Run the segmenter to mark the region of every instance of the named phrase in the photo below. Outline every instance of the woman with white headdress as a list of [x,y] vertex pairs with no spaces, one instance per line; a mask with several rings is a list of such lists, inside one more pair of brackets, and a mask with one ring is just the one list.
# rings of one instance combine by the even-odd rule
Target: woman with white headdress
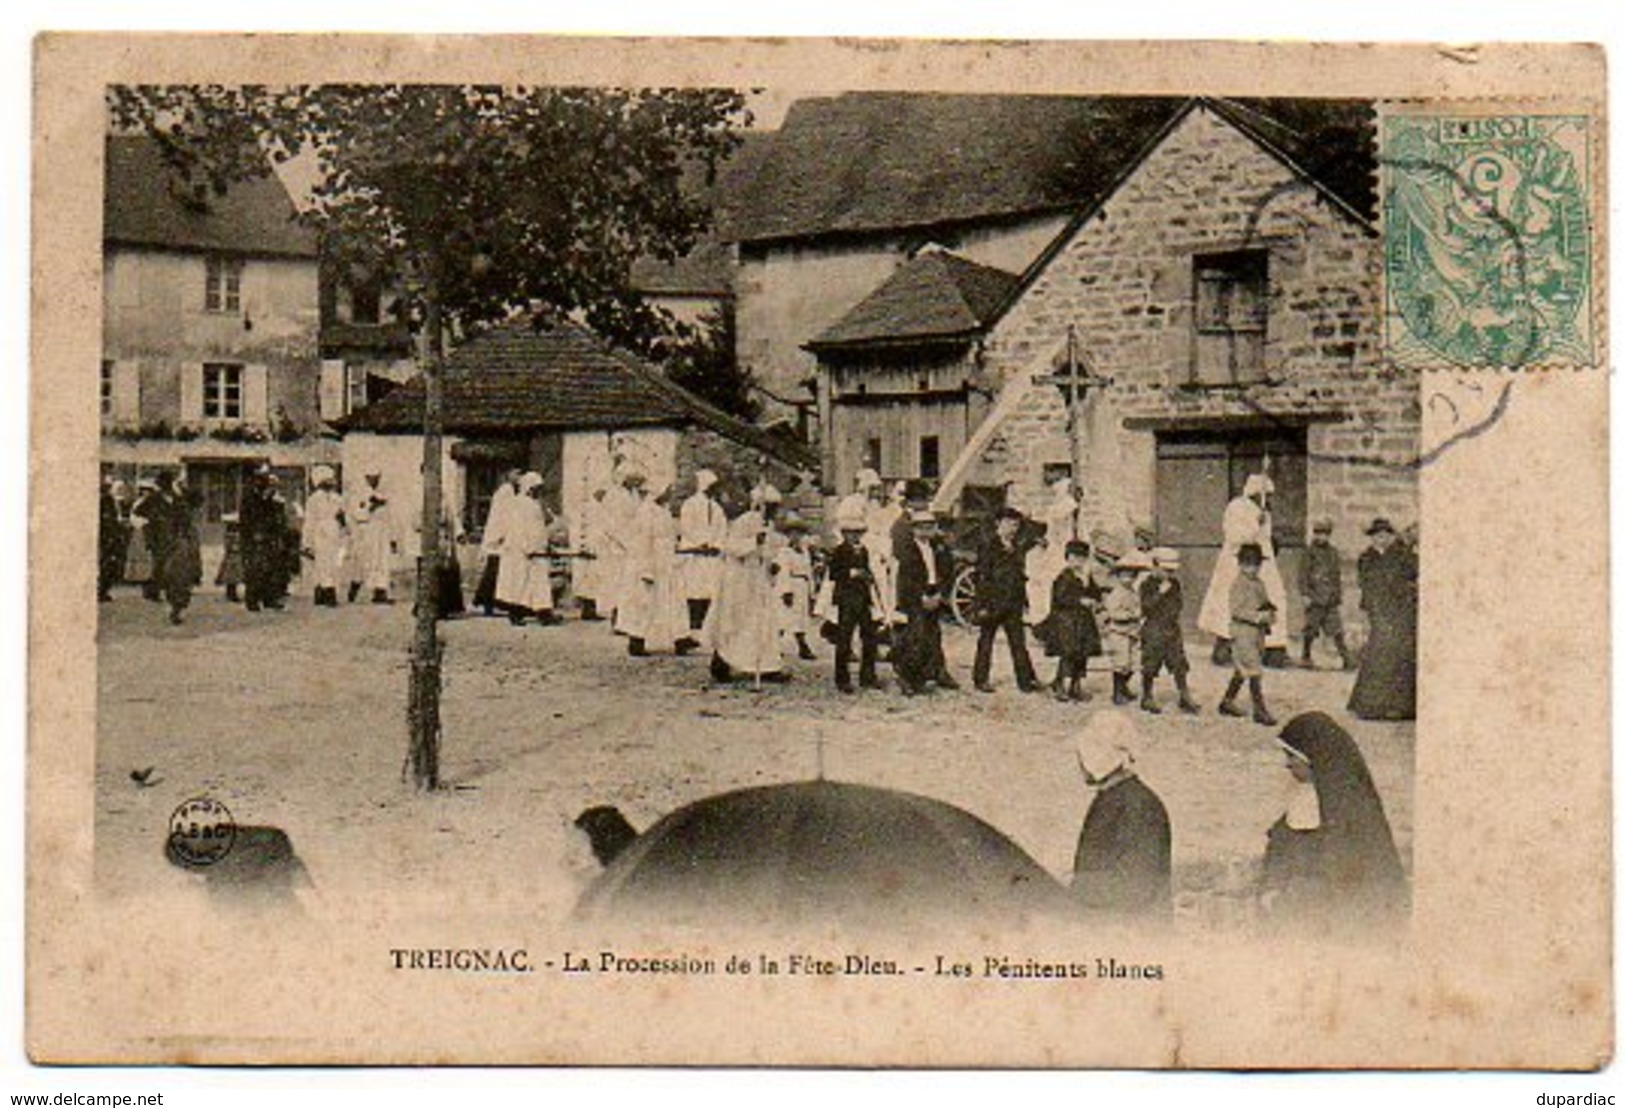
[[544,622],[554,622],[549,543],[549,522],[540,500],[544,480],[535,472],[527,472],[520,479],[518,494],[505,513],[495,600],[507,612],[512,623],[521,626],[529,617],[538,617]]
[[[1267,649],[1286,648],[1287,604],[1286,592],[1273,547],[1272,517],[1268,504],[1274,489],[1273,481],[1265,473],[1254,473],[1247,477],[1242,494],[1229,502],[1223,516],[1223,541],[1198,618],[1198,627],[1214,636],[1227,646],[1230,633],[1230,590],[1239,572],[1238,552],[1244,545],[1255,544],[1262,550],[1264,559],[1259,576],[1279,617],[1272,626],[1265,644]],[[1222,657],[1222,652],[1216,649],[1216,657]]]
[[335,472],[327,465],[316,465],[310,473],[316,489],[307,499],[301,533],[301,553],[310,563],[310,574],[314,589],[314,601],[317,606],[338,607],[338,587],[347,537],[344,499],[336,490]]
[[1133,719],[1120,711],[1102,711],[1088,718],[1075,741],[1078,766],[1093,795],[1081,829],[1075,854],[1072,889],[1082,908],[1093,915],[1148,921],[1171,914],[1171,825],[1166,807],[1158,795],[1140,779],[1136,760],[1140,745],[1140,732]]

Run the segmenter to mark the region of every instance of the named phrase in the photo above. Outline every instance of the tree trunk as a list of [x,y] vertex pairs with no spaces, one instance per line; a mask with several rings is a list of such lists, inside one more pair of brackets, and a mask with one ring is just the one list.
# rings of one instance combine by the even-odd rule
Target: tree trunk
[[437,626],[437,568],[441,557],[442,471],[441,457],[443,328],[441,306],[432,283],[425,291],[424,343],[422,373],[425,394],[422,466],[423,491],[419,553],[414,594],[415,627],[411,657],[408,714],[410,737],[410,759],[414,784],[420,791],[439,788],[440,706],[442,649]]

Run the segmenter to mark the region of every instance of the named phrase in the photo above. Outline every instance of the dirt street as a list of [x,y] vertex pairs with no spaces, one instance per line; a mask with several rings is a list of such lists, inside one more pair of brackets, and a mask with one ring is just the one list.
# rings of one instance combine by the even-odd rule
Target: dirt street
[[[843,697],[831,685],[830,647],[818,642],[819,662],[795,662],[789,686],[711,688],[703,657],[633,659],[603,623],[515,629],[502,619],[470,618],[445,624],[444,793],[419,796],[403,779],[409,604],[314,609],[301,597],[286,612],[249,613],[214,594],[200,594],[185,626],[170,628],[160,607],[125,589],[101,608],[96,847],[98,890],[112,897],[140,896],[200,882],[163,858],[169,815],[184,799],[207,794],[227,804],[237,822],[285,829],[312,879],[314,911],[341,915],[350,897],[366,897],[406,919],[467,901],[490,913],[545,922],[564,917],[596,867],[572,818],[587,805],[616,803],[639,829],[691,799],[747,785],[825,777],[915,791],[961,806],[1009,835],[1064,882],[1088,798],[1075,764],[1070,737],[1088,713],[1109,710],[1109,679],[1091,676],[1092,703],[1080,706],[1016,692],[1001,645],[993,696],[968,691],[908,699],[894,690]],[[1205,711],[1194,719],[1172,711],[1172,688],[1160,688],[1165,714],[1144,717],[1143,777],[1164,798],[1173,824],[1176,906],[1183,927],[1230,928],[1246,920],[1265,831],[1280,811],[1288,779],[1270,729],[1213,712],[1226,677],[1193,641],[1193,687]],[[1324,708],[1349,725],[1369,764],[1408,867],[1411,850],[1414,726],[1350,722],[1343,709],[1353,677],[1339,672],[1271,672],[1265,683],[1276,716]],[[972,637],[954,628],[946,634],[950,663],[967,687]],[[130,776],[151,766],[145,785]]]

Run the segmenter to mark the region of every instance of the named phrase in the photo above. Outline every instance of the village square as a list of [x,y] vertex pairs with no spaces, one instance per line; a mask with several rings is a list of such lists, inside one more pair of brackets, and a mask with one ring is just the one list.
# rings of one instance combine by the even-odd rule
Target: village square
[[[470,263],[432,293],[308,220],[293,174],[251,175],[201,199],[179,187],[160,143],[124,115],[106,143],[96,859],[99,891],[114,897],[219,890],[162,848],[177,804],[206,795],[275,844],[307,911],[338,912],[349,891],[387,886],[400,912],[466,897],[514,915],[561,921],[594,896],[601,863],[634,900],[641,866],[705,820],[648,831],[668,815],[740,790],[841,782],[863,790],[815,800],[878,820],[929,797],[994,830],[977,863],[1003,851],[1095,912],[1170,917],[1185,928],[1243,930],[1300,905],[1306,919],[1403,916],[1411,843],[1416,701],[1418,380],[1383,360],[1371,112],[1359,102],[851,93],[801,98],[707,153],[713,173],[675,173],[667,185],[704,212],[682,244],[627,259],[595,300],[550,305],[548,281],[512,278],[502,245],[474,236]],[[489,281],[524,291],[525,308],[441,323]],[[794,818],[767,806],[748,817],[708,809],[744,839]],[[652,339],[604,307],[629,302],[671,330]]]

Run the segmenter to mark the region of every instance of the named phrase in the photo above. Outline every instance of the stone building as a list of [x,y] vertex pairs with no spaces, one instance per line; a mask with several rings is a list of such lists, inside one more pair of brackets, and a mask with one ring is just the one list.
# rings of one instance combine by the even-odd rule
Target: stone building
[[291,499],[302,500],[309,465],[337,458],[337,442],[323,436],[319,396],[317,244],[314,235],[295,219],[295,208],[283,183],[273,175],[234,184],[223,194],[192,191],[170,170],[155,142],[143,136],[110,136],[106,142],[103,241],[103,357],[101,369],[102,470],[130,482],[160,470],[178,470],[203,495],[201,530],[207,574],[222,545],[224,517],[236,511],[243,477],[250,466],[267,463],[277,470]]
[[816,364],[806,345],[825,332],[925,245],[935,243],[977,263],[1019,273],[1052,241],[1077,206],[1107,189],[1117,173],[1178,107],[1178,100],[878,92],[851,92],[796,101],[777,131],[754,137],[726,166],[716,195],[717,237],[733,246],[738,358],[761,385],[769,418],[799,409],[803,425],[814,426]]
[[[1194,620],[1219,545],[1222,511],[1249,473],[1265,469],[1276,483],[1275,536],[1286,578],[1293,581],[1310,519],[1328,516],[1349,559],[1363,547],[1362,531],[1375,515],[1406,524],[1418,515],[1419,381],[1383,361],[1379,326],[1381,253],[1375,227],[1369,111],[1363,105],[1197,100],[1184,104],[1111,191],[1084,205],[1021,278],[1010,297],[979,335],[981,369],[997,386],[997,399],[945,475],[938,503],[951,505],[967,487],[996,487],[1015,507],[1038,510],[1050,481],[1073,470],[1067,403],[1052,379],[1073,335],[1073,362],[1102,383],[1086,392],[1078,418],[1084,524],[1126,531],[1136,523],[1152,526],[1160,543],[1183,551],[1188,618]],[[1295,596],[1288,626],[1301,624]]]

